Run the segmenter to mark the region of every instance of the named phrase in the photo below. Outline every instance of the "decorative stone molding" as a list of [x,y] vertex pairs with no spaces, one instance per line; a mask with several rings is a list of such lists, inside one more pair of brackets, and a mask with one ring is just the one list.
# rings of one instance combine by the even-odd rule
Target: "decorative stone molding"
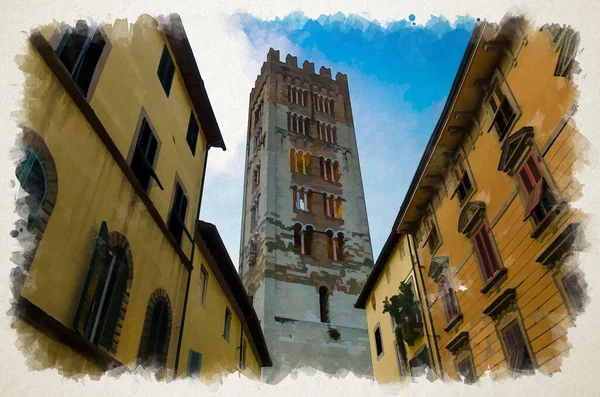
[[445,273],[448,268],[449,258],[446,256],[439,256],[431,259],[431,263],[429,273],[428,271],[428,276],[437,282],[441,276]]
[[452,341],[447,344],[446,349],[454,355],[456,355],[462,350],[469,347],[469,333],[465,331],[458,334]]
[[572,254],[573,250],[578,249],[580,245],[578,241],[581,237],[581,229],[579,223],[571,223],[566,227],[542,253],[535,261],[551,269],[560,264],[567,257]]
[[514,171],[516,165],[526,152],[528,152],[533,144],[533,139],[534,131],[532,126],[525,126],[507,138],[503,143],[501,148],[502,152],[498,168],[501,171],[511,175]]
[[459,233],[464,234],[468,236],[474,231],[474,229],[485,216],[485,203],[478,201],[470,202],[465,206],[461,212],[459,219],[458,228]]
[[167,322],[167,326],[165,338],[165,345],[162,352],[158,355],[159,366],[164,367],[166,366],[169,347],[170,337],[172,326],[172,306],[167,293],[164,289],[160,288],[151,293],[146,312],[142,335],[138,352],[138,360],[141,360],[141,354],[147,349],[152,323],[152,318],[156,304],[160,301],[163,301],[167,306],[167,311],[168,315]]
[[504,314],[511,311],[516,310],[516,288],[508,288],[493,301],[483,312],[485,314],[495,320],[499,319]]

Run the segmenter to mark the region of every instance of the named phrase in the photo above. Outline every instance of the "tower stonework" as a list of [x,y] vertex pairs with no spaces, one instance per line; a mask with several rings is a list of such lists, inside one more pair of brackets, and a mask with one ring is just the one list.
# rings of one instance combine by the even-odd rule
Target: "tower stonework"
[[287,375],[291,369],[309,366],[331,374],[346,370],[361,376],[373,377],[365,313],[353,307],[373,265],[373,258],[347,78],[345,74],[339,73],[332,80],[330,68],[321,67],[319,73],[315,73],[314,64],[307,61],[299,69],[296,57],[288,55],[284,63],[280,61],[279,52],[271,48],[250,95],[240,257],[240,273],[258,315],[273,361],[273,368],[263,370],[264,381],[277,382]]

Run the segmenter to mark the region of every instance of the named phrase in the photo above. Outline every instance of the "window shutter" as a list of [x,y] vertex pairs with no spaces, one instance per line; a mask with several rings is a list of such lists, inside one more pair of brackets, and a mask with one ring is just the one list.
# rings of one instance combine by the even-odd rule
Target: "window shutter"
[[98,344],[104,347],[108,350],[113,346],[113,339],[116,325],[119,320],[124,296],[127,288],[128,272],[128,264],[124,253],[121,254],[118,260],[117,265],[111,276],[108,295],[109,300],[105,303],[104,318],[102,322]]
[[111,256],[109,252],[108,240],[109,240],[107,225],[103,220],[96,240],[96,244],[78,307],[75,316],[73,326],[78,333],[88,339],[90,339],[93,326],[93,321],[97,313],[99,303],[104,286],[106,274]]
[[509,354],[509,368],[513,370],[519,370],[523,369],[523,365],[525,360],[526,350],[523,338],[518,324],[515,319],[512,323],[505,327],[502,331],[507,350]]
[[529,195],[526,206],[525,212],[525,216],[524,220],[526,220],[530,217],[532,213],[534,208],[541,202],[544,184],[544,180],[542,177],[536,184],[534,189]]
[[577,312],[583,311],[584,303],[586,298],[585,289],[584,285],[582,285],[582,281],[579,276],[575,271],[570,271],[562,280],[563,285],[565,289],[573,307]]

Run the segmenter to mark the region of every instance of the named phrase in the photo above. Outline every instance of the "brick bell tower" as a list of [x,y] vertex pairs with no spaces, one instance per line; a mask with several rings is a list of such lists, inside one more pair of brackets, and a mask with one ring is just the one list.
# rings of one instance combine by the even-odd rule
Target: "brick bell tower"
[[306,61],[300,69],[296,57],[288,55],[284,64],[279,58],[279,52],[271,48],[250,95],[240,257],[240,273],[260,320],[274,365],[262,373],[266,382],[279,382],[294,368],[308,366],[333,374],[344,369],[359,375],[372,376],[372,370],[365,313],[353,306],[373,265],[373,258],[347,79],[346,75],[339,73],[332,79],[330,69],[322,67],[317,75],[313,63]]

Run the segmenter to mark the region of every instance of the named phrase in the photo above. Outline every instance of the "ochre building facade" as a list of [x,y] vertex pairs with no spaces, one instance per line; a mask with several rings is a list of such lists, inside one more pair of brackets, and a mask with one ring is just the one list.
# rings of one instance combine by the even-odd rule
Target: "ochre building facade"
[[[476,25],[442,113],[415,174],[392,230],[392,240],[408,240],[415,257],[412,266],[418,286],[417,291],[423,314],[423,332],[430,352],[428,365],[438,378],[474,382],[490,368],[493,379],[536,372],[551,374],[559,370],[562,359],[570,353],[567,332],[586,304],[586,282],[577,267],[577,250],[582,248],[585,215],[573,205],[581,194],[581,186],[574,176],[578,158],[584,154],[588,142],[578,131],[573,118],[576,111],[577,88],[572,79],[579,70],[576,59],[579,37],[571,28],[552,25],[535,28],[522,18],[509,17],[497,25],[481,21]],[[381,314],[368,309],[368,300],[375,295],[378,304],[389,291],[385,289],[385,266],[394,265],[393,247],[386,247],[382,253],[356,306],[365,306],[369,327],[380,320]],[[376,380],[400,377],[399,367],[380,366],[372,353]],[[383,350],[393,351],[394,337],[383,333]]]

